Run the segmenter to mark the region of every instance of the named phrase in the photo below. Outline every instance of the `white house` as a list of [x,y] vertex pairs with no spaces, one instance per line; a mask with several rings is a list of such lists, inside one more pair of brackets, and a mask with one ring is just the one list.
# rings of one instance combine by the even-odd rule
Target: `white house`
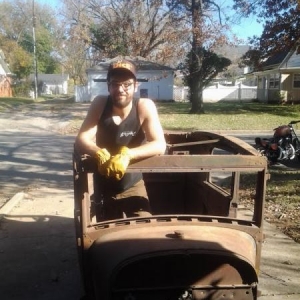
[[255,76],[258,83],[257,98],[259,101],[266,102],[276,102],[280,101],[294,103],[300,103],[300,46],[296,45],[294,50],[278,53],[266,60],[263,64],[261,70],[250,73],[247,77],[251,77]]
[[[40,87],[42,95],[43,94],[68,94],[68,85],[69,75],[67,74],[38,74],[37,77],[39,84],[43,82],[43,87]],[[30,76],[30,80],[34,81],[34,76],[32,73]]]
[[[134,63],[137,68],[137,74],[138,88],[135,97],[146,97],[156,101],[168,101],[173,100],[173,92],[174,70],[172,68],[148,61],[142,58],[122,57]],[[92,101],[96,95],[108,95],[106,77],[108,68],[111,62],[116,61],[121,58],[120,56],[113,59],[104,61],[92,68],[87,69],[88,84],[84,93],[77,88],[75,92],[75,97],[77,102],[84,101]]]

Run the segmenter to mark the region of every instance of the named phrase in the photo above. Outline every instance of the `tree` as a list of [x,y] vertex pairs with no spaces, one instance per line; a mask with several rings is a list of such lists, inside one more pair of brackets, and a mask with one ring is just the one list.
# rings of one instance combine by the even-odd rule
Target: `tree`
[[[184,19],[181,15],[180,19],[172,13],[172,10],[168,10],[163,1],[152,0],[148,1],[144,0],[116,0],[104,2],[100,2],[96,0],[77,0],[73,1],[65,0],[64,3],[69,8],[67,17],[70,21],[71,27],[76,27],[78,33],[82,32],[82,37],[91,45],[90,52],[100,60],[104,58],[110,58],[119,55],[138,57],[139,56],[158,62],[175,66],[184,56],[187,32]],[[91,30],[87,35],[87,29]]]
[[[101,50],[108,49],[113,50],[109,54],[118,54],[140,56],[154,60],[161,63],[167,63],[177,58],[177,65],[181,60],[182,54],[187,52],[192,49],[189,61],[193,70],[192,74],[195,75],[188,80],[192,96],[191,101],[192,105],[190,113],[203,113],[203,100],[202,93],[204,85],[198,81],[203,78],[196,75],[201,72],[201,68],[203,56],[202,51],[204,48],[210,50],[227,42],[228,24],[224,24],[220,21],[221,15],[221,9],[214,1],[208,0],[175,0],[159,1],[155,0],[149,1],[138,0],[126,1],[119,0],[109,2],[109,8],[100,7],[97,11],[97,5],[92,6],[94,14],[98,16],[101,21],[97,31],[94,31],[93,45],[100,48]],[[95,0],[90,0],[90,3],[95,2]]]
[[262,60],[262,54],[260,50],[254,49],[249,49],[240,59],[240,64],[239,62],[240,67],[246,66],[250,66],[255,69],[260,69]]
[[[202,47],[197,49],[197,53],[194,53],[194,49],[190,51],[185,62],[182,67],[185,75],[185,80],[187,84],[190,88],[190,102],[198,102],[198,100],[201,104],[200,110],[204,114],[202,92],[204,88],[208,86],[212,79],[215,78],[218,73],[225,71],[227,67],[231,64],[231,61],[227,58],[217,55],[217,54]],[[200,93],[195,95],[195,91]],[[195,59],[197,57],[198,61]]]
[[[13,41],[16,48],[8,48],[2,45],[6,56],[9,57],[12,72],[18,75],[17,76],[22,78],[28,75],[28,68],[31,63],[31,74],[33,71],[33,10],[32,1],[18,0],[12,0],[10,1],[4,1],[0,3],[0,32],[5,40],[5,44],[11,44]],[[38,3],[35,3],[36,31],[36,43],[38,67],[39,72],[48,73],[57,72],[57,64],[52,55],[53,51],[53,42],[55,38],[55,34],[56,22],[55,13],[52,8],[47,5],[43,6]],[[27,62],[25,65],[23,59],[20,57],[27,57]],[[16,55],[12,55],[16,49]],[[22,51],[18,49],[22,47]]]
[[[189,73],[187,81],[189,85],[190,91],[191,108],[190,113],[204,113],[203,100],[203,90],[206,84],[206,80],[211,80],[211,77],[205,78],[206,60],[210,61],[210,58],[208,54],[211,54],[215,48],[225,44],[229,44],[228,35],[227,31],[229,27],[227,23],[222,23],[221,12],[221,8],[216,1],[206,0],[181,0],[177,1],[170,1],[170,5],[175,5],[177,14],[181,15],[183,14],[187,16],[191,23],[191,34],[190,40],[191,50],[187,59]],[[231,61],[227,60],[226,64],[224,60],[225,65]]]
[[[38,30],[36,30],[36,55],[38,63],[37,65],[37,69],[39,73],[50,74],[59,72],[58,64],[53,56],[53,49],[54,43],[52,34],[48,30],[43,27],[38,27]],[[33,38],[32,34],[25,33],[19,43],[22,47],[26,51],[31,54],[33,54]]]
[[63,6],[60,13],[59,29],[56,33],[57,38],[55,46],[57,51],[54,53],[56,60],[60,64],[63,71],[69,74],[70,79],[72,79],[75,84],[86,84],[86,69],[95,63],[93,50],[91,44],[91,36],[90,29],[93,22],[88,7],[88,0],[63,0]]
[[31,73],[32,69],[33,61],[32,56],[19,45],[16,41],[5,38],[0,36],[0,47],[3,51],[4,52],[9,65],[10,69],[17,79],[20,79],[26,77]]
[[300,40],[300,2],[297,0],[265,0],[261,1],[257,0],[253,1],[249,4],[249,0],[234,0],[234,9],[239,13],[241,17],[247,17],[251,15],[255,15],[258,21],[264,24],[264,28],[261,36],[259,37],[255,36],[250,39],[251,48],[244,56],[242,61],[246,64],[250,64],[259,67],[262,62],[269,57],[281,52],[285,52],[290,50],[298,44]]
[[74,84],[78,84],[82,85],[86,83],[86,78],[85,74],[86,70],[90,65],[88,65],[89,61],[88,56],[88,50],[89,48],[86,43],[82,40],[74,38],[75,37],[71,35],[67,35],[59,41],[57,47],[56,45],[57,51],[55,54],[56,60],[61,66],[62,72],[67,73],[72,80]]
[[[94,63],[105,58],[110,58],[119,55],[141,57],[175,67],[181,62],[189,51],[193,48],[193,53],[199,53],[199,49],[204,48],[210,51],[216,47],[228,42],[228,37],[229,24],[221,22],[221,8],[217,1],[205,0],[111,0],[104,1],[92,0],[64,0],[64,15],[67,31],[65,39],[70,42],[75,42],[74,36],[76,36],[76,44],[80,45],[77,40],[83,41],[81,54],[85,51],[87,57],[91,57]],[[202,90],[193,91],[193,95],[201,95],[193,98],[191,112],[197,113],[203,110],[201,94]],[[201,60],[201,56],[195,57],[195,62],[190,63],[194,65]],[[202,86],[195,82],[191,89]]]

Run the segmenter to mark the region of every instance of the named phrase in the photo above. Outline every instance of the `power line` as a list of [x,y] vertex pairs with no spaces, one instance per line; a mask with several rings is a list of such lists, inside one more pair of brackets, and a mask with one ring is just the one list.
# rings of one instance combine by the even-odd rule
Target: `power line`
[[38,95],[38,81],[37,64],[36,47],[36,37],[35,32],[36,22],[35,11],[34,0],[33,0],[32,4],[33,22],[33,45],[34,63],[34,83],[35,89],[34,94],[34,98],[37,99]]

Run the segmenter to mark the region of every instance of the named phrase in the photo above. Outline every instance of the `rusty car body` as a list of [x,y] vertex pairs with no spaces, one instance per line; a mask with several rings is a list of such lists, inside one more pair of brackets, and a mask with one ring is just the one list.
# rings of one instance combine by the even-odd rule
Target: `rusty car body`
[[258,297],[258,277],[263,237],[263,217],[266,183],[268,176],[266,158],[262,157],[252,146],[235,137],[208,132],[199,131],[186,133],[166,133],[167,151],[165,155],[157,156],[132,163],[127,172],[143,172],[152,210],[152,216],[102,221],[97,217],[97,201],[94,197],[93,175],[95,164],[92,158],[74,153],[74,188],[76,236],[79,260],[83,282],[88,299],[112,299],[116,300],[153,299],[159,300],[184,299],[224,299],[252,300]]

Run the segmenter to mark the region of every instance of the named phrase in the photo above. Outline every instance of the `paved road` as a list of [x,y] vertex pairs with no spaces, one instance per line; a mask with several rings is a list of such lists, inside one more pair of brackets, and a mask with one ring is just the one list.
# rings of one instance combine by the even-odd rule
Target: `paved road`
[[[24,193],[17,194],[22,198],[14,207],[6,212],[1,211],[4,215],[1,221],[0,234],[0,282],[1,300],[21,300],[80,299],[82,292],[76,254],[73,220],[73,195],[71,161],[71,156],[74,136],[63,136],[50,129],[48,124],[44,124],[45,120],[27,118],[18,114],[7,116],[3,115],[0,124],[0,185],[1,191],[10,192],[21,192],[25,187],[30,186]],[[300,299],[300,245],[278,231],[272,226],[266,223],[265,229],[266,237],[263,247],[261,272],[259,277],[262,300]],[[250,135],[242,138],[253,140]]]
[[[74,137],[61,135],[54,130],[56,124],[54,124],[46,118],[34,117],[27,112],[23,115],[19,112],[10,114],[0,114],[0,189],[1,211],[2,215],[0,231],[0,282],[1,300],[51,300],[80,299],[83,294],[78,266],[73,219],[72,153]],[[3,207],[8,198],[12,199]],[[16,204],[11,208],[9,203]]]

